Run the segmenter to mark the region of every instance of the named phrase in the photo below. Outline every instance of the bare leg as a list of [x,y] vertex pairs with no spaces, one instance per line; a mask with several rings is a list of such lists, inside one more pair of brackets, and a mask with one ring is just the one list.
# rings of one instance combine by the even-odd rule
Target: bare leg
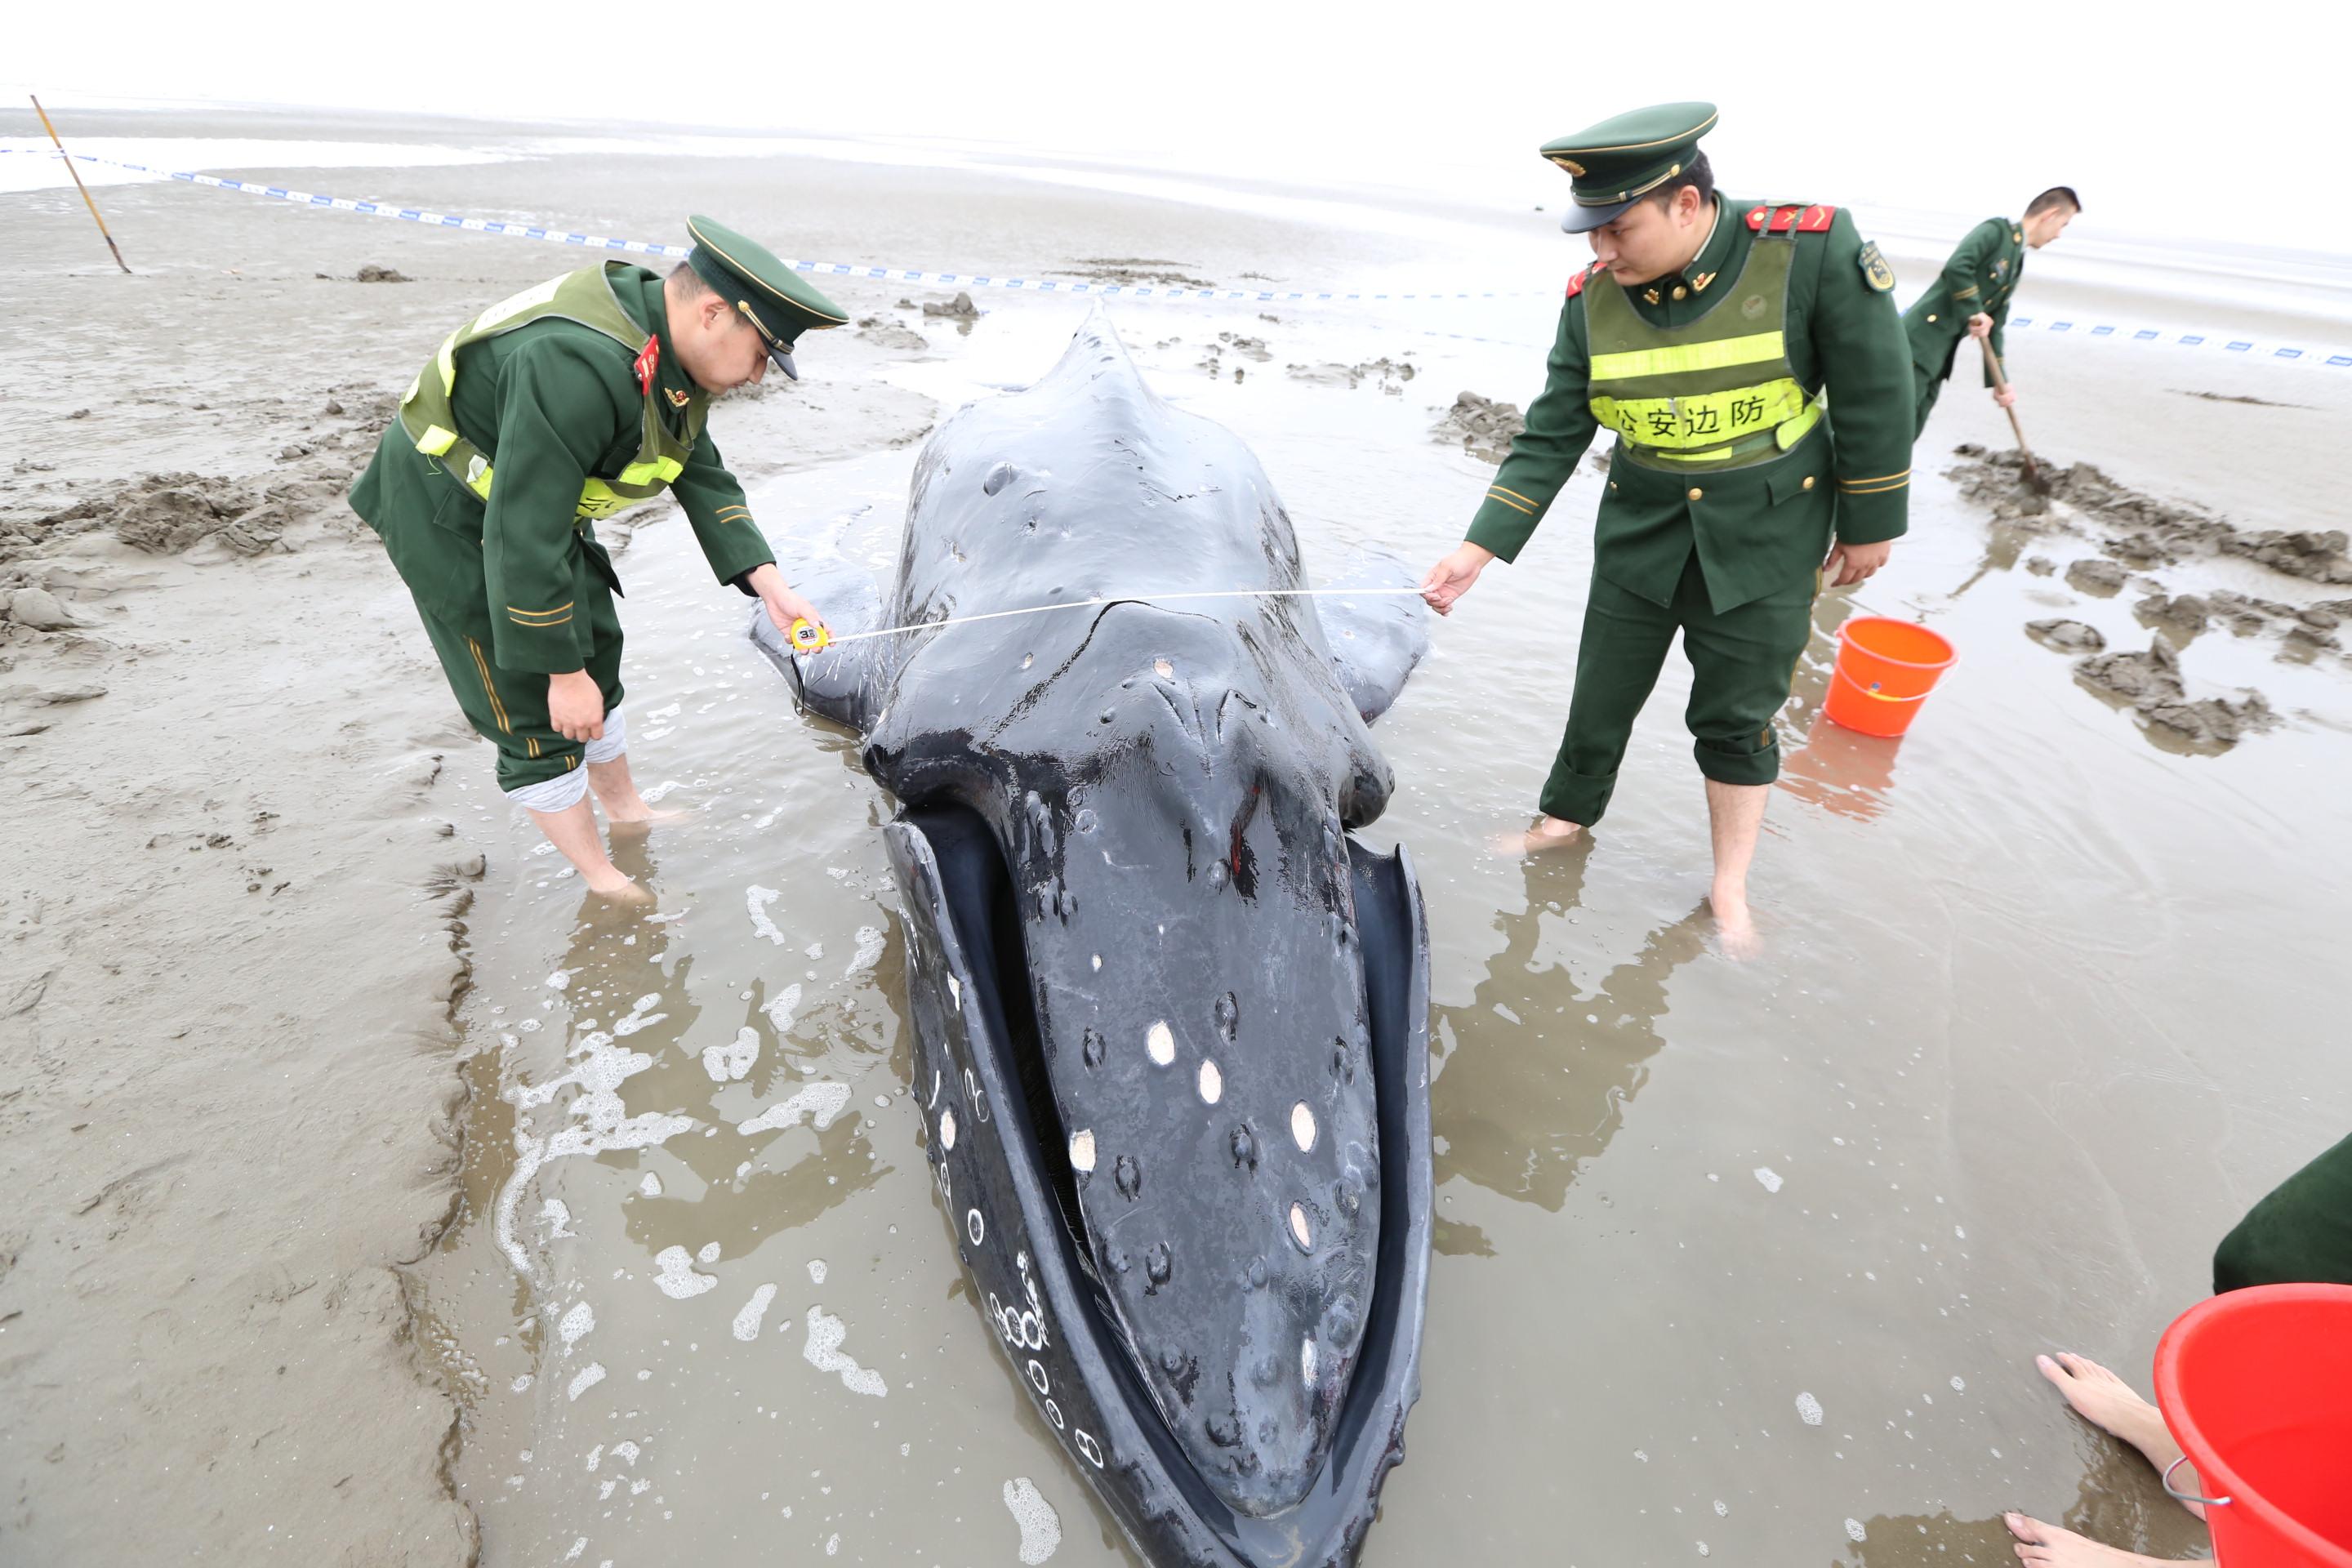
[[586,763],[590,786],[610,822],[616,826],[647,825],[684,817],[685,812],[658,810],[639,796],[625,753],[608,762]]
[[[2137,1449],[2160,1472],[2182,1458],[2182,1450],[2167,1427],[2159,1411],[2109,1369],[2078,1355],[2061,1352],[2057,1356],[2037,1355],[2036,1366],[2081,1416]],[[2197,1491],[2193,1467],[2184,1466],[2174,1484]],[[2206,1516],[2200,1504],[2185,1503],[2189,1511],[2200,1519]]]
[[2002,1515],[2004,1523],[2020,1543],[2014,1550],[2021,1562],[2040,1568],[2154,1568],[2164,1561],[2129,1552],[2087,1540],[2077,1533],[2014,1512]]
[[527,812],[546,837],[579,872],[591,891],[619,903],[651,903],[654,896],[618,870],[605,852],[590,803],[584,796],[571,806],[553,814],[531,809]]
[[1752,861],[1770,786],[1732,784],[1707,778],[1704,787],[1709,811],[1715,872],[1709,898],[1726,949],[1737,957],[1748,957],[1756,950],[1757,939],[1747,897],[1747,876]]
[[1500,834],[1492,840],[1493,850],[1499,855],[1515,856],[1541,853],[1566,847],[1579,841],[1585,832],[1582,825],[1543,815],[1533,827],[1523,832]]

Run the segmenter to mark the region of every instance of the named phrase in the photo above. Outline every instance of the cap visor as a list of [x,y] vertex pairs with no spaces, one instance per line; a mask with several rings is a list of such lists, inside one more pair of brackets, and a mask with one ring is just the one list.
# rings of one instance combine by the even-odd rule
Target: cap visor
[[797,382],[800,378],[793,357],[788,349],[779,345],[771,345],[769,352],[771,361],[788,379]]
[[1634,205],[1634,201],[1628,201],[1597,206],[1572,205],[1564,216],[1560,225],[1561,231],[1571,234],[1585,233],[1600,227],[1613,220]]

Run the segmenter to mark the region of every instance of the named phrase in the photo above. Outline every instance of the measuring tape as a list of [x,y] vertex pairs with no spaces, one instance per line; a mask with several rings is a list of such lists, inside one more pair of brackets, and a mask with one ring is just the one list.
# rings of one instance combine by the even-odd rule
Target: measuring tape
[[1133,595],[1096,597],[835,636],[829,628],[803,618],[794,619],[788,634],[795,653],[814,653],[831,647],[899,634],[937,630],[951,626],[1063,610],[1129,603],[1153,604],[1190,600],[1322,596],[1420,596],[1419,588],[1327,588],[1202,591],[1142,595]]

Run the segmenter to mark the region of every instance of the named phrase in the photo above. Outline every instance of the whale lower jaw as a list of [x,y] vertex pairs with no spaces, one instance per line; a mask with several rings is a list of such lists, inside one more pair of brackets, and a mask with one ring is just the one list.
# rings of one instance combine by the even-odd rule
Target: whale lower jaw
[[1319,1568],[1353,1563],[1388,1471],[1402,1459],[1403,1422],[1415,1399],[1431,1247],[1433,1179],[1428,1089],[1428,942],[1421,896],[1403,850],[1386,858],[1348,840],[1370,1022],[1381,1171],[1380,1248],[1361,1350],[1322,1466],[1297,1506],[1265,1518],[1240,1514],[1225,1504],[1184,1456],[1136,1373],[1130,1352],[1083,1244],[1066,1145],[1036,1051],[1021,943],[1004,860],[984,822],[967,807],[908,807],[884,830],[906,919],[916,1079],[936,1185],[982,1314],[1040,1415],[1146,1560],[1163,1568]]

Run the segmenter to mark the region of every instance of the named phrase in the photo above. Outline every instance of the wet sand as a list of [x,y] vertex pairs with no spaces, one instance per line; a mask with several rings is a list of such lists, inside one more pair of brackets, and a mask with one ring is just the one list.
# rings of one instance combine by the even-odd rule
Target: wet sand
[[[0,567],[93,626],[5,633],[2,755],[45,825],[10,879],[0,1114],[17,1203],[0,1228],[6,1554],[55,1563],[184,1555],[484,1563],[1016,1562],[1052,1509],[1063,1563],[1129,1562],[1114,1528],[1030,1414],[956,1269],[910,1112],[899,938],[874,790],[847,736],[798,718],[676,521],[651,510],[623,554],[636,770],[698,815],[620,853],[661,895],[659,920],[603,915],[497,800],[371,538],[313,495],[287,504],[276,545],[148,554],[96,524],[53,541],[25,523],[159,470],[322,485],[367,395],[393,392],[467,306],[564,266],[562,251],[181,189],[117,188],[106,199],[132,258],[173,260],[118,287],[56,194],[1,198],[40,216],[6,346],[54,395],[0,402],[18,474],[0,519],[37,545]],[[1962,381],[1922,441],[1912,534],[1868,591],[1822,599],[1756,879],[1766,952],[1729,963],[1703,912],[1707,843],[1671,663],[1591,850],[1524,867],[1484,853],[1486,837],[1528,812],[1563,717],[1599,478],[1588,464],[1518,567],[1489,574],[1378,731],[1400,789],[1371,838],[1413,851],[1433,923],[1441,1222],[1421,1400],[1364,1558],[1377,1565],[1470,1552],[1568,1563],[2006,1560],[1997,1514],[2011,1506],[2171,1555],[2202,1533],[2040,1384],[2030,1352],[2072,1348],[2138,1376],[2229,1223],[2352,1117],[2332,1043],[2349,812],[2337,785],[2352,711],[2341,656],[2224,615],[2186,635],[2180,597],[2304,605],[2343,594],[2219,549],[2134,563],[2112,597],[2069,585],[2070,564],[2112,559],[2098,519],[1997,518],[1942,453],[2008,444],[1996,409]],[[1370,538],[1431,558],[1452,542],[1493,469],[1431,430],[1465,392],[1525,405],[1556,307],[1534,299],[1470,318],[1130,305],[1116,318],[1156,387],[1248,437],[1297,518],[1311,571]],[[1399,241],[1052,187],[803,161],[649,159],[364,173],[366,193],[664,233],[687,207],[809,237],[806,251],[953,266],[1139,267],[1215,281],[1452,265]],[[977,322],[922,314],[942,292],[843,284],[862,327],[804,344],[804,386],[721,408],[713,422],[777,542],[851,513],[869,560],[891,554],[917,437],[938,411],[1042,371],[1076,320],[1070,302],[982,294]],[[2325,527],[2348,393],[2325,374],[2164,362],[2020,334],[2009,355],[2038,450],[2248,529]],[[1963,658],[1899,747],[1817,722],[1835,625],[1858,612],[1926,618]],[[2263,691],[2276,726],[2201,752],[2082,684],[2028,623],[2088,626],[2113,652],[2170,637],[2187,700]],[[602,1129],[590,1153],[546,1142],[563,1127]],[[2259,459],[2284,441],[2311,456],[2283,475]],[[416,281],[349,282],[368,263]]]

